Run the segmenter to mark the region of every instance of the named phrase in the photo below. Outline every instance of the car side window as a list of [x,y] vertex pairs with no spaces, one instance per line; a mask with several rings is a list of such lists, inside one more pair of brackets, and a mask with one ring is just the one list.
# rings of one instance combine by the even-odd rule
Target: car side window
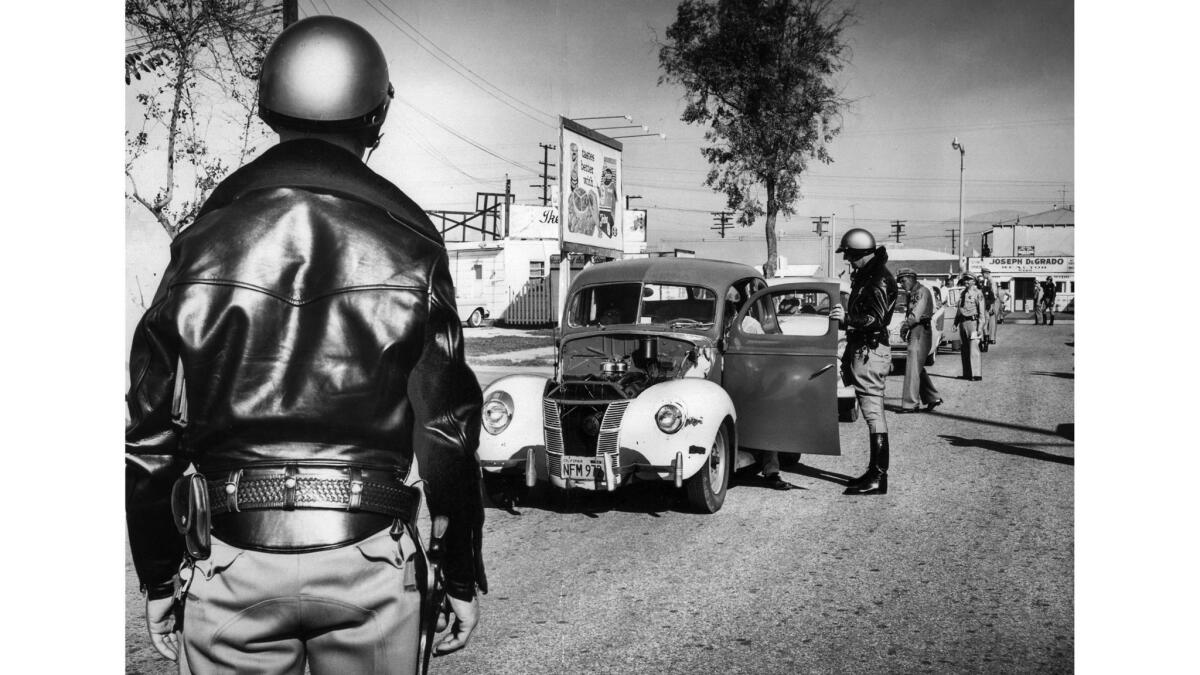
[[813,337],[825,335],[832,330],[836,330],[836,326],[828,317],[833,300],[828,293],[818,290],[806,290],[801,292],[793,291],[781,291],[762,296],[759,303],[766,303],[770,312],[774,319],[774,330],[767,330],[766,333]]

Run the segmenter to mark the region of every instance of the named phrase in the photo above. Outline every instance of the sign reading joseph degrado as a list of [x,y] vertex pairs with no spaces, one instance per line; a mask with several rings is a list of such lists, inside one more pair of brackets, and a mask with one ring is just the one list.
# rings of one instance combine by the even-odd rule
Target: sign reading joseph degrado
[[1044,257],[999,257],[969,258],[968,265],[970,270],[977,272],[983,268],[988,268],[994,275],[1047,273],[1048,274],[1074,274],[1074,256],[1046,256]]
[[562,213],[561,221],[562,241],[609,251],[618,258],[623,248],[623,214],[621,162],[622,148],[619,142],[606,137],[563,117],[561,124],[560,181]]

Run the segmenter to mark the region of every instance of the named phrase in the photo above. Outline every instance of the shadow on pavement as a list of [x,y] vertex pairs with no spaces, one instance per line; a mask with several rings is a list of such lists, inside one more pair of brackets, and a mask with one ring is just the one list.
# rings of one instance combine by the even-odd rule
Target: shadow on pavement
[[1057,425],[1057,434],[1069,440],[1074,441],[1074,423],[1065,423]]
[[1046,452],[985,439],[971,439],[950,435],[938,435],[948,441],[955,447],[974,447],[1006,454],[1073,466],[1074,458],[1051,454]]
[[[1060,425],[1054,430],[1050,430],[980,418],[954,414],[941,411],[940,409],[933,412],[925,413],[930,415],[940,417],[991,426],[1053,436],[1062,436],[1061,430],[1065,425]],[[1073,422],[1070,426],[1073,428]]]
[[1032,372],[1029,374],[1055,377],[1067,379],[1074,379],[1075,376],[1073,372],[1062,372],[1040,371],[1030,371]]
[[798,464],[794,466],[784,469],[781,471],[799,474],[805,476],[843,485],[847,484],[852,477],[841,474],[802,464]]

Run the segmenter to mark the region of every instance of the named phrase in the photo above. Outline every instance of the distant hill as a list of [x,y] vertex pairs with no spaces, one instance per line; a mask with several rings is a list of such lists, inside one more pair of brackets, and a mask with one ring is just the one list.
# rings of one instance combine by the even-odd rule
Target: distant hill
[[1021,216],[1029,215],[1029,213],[1024,211],[1010,210],[998,210],[979,214],[975,214],[963,217],[966,222],[979,223],[993,223],[1011,220]]

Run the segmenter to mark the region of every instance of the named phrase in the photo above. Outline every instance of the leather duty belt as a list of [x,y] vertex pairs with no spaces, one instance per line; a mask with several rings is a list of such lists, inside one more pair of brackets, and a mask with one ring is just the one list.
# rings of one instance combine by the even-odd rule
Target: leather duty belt
[[232,471],[222,478],[209,478],[207,482],[211,512],[213,516],[249,510],[334,509],[352,512],[369,512],[407,520],[419,505],[420,493],[418,488],[406,486],[393,472],[355,467],[311,467],[291,465],[256,467]]

